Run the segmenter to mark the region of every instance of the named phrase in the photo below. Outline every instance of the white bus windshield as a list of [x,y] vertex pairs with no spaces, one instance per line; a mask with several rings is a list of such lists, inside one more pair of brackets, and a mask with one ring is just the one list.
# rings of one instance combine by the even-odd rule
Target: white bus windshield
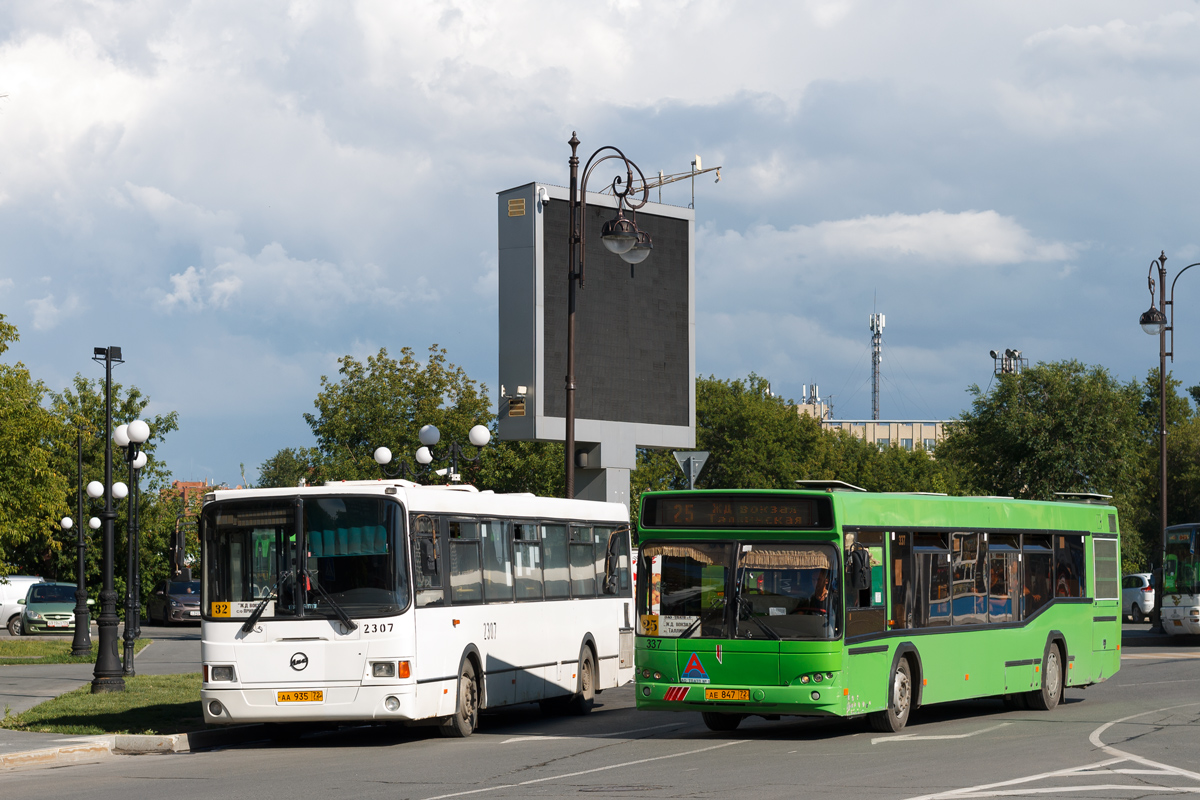
[[397,503],[379,498],[334,496],[296,500],[230,501],[206,507],[203,517],[206,616],[221,618],[248,618],[262,604],[261,618],[338,617],[337,608],[352,617],[395,615],[408,605],[407,574],[399,542],[402,511]]

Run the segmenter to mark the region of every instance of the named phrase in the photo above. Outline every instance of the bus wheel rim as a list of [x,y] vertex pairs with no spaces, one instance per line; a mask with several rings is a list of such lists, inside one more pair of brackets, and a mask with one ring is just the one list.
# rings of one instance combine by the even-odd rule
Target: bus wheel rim
[[1059,690],[1060,676],[1057,649],[1052,647],[1047,655],[1046,662],[1046,674],[1047,690],[1051,697],[1056,696]]
[[909,706],[910,700],[911,687],[906,675],[897,669],[894,685],[893,700],[897,715],[902,716],[906,713]]

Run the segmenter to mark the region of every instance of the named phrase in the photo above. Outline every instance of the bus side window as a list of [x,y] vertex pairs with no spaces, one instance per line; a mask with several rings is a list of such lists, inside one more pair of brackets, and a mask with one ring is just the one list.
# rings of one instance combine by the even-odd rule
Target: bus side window
[[514,547],[515,591],[517,601],[528,600],[541,600],[543,596],[543,577],[542,573],[541,542],[536,523],[515,523],[513,527]]
[[591,527],[578,527],[572,526],[570,534],[570,561],[571,593],[574,598],[594,597],[596,593],[595,548],[593,531]]
[[1022,611],[1022,619],[1028,618],[1054,597],[1052,563],[1051,536],[1044,534],[1022,534],[1022,557],[1024,577]]
[[1083,535],[1054,535],[1054,563],[1055,597],[1085,597],[1085,568],[1083,544]]
[[513,587],[512,566],[509,559],[508,532],[508,524],[497,520],[481,521],[484,557],[484,585],[485,599],[489,601],[513,601]]
[[913,600],[911,564],[912,532],[908,531],[896,531],[889,534],[890,565],[889,572],[891,607],[889,621],[891,629],[904,629],[914,627],[914,604]]
[[472,520],[451,520],[448,524],[448,542],[450,569],[450,602],[455,605],[480,603],[483,599],[481,558],[480,553],[480,524]]
[[444,599],[437,544],[438,518],[427,515],[413,515],[411,522],[413,581],[417,607],[438,606],[444,604]]
[[628,530],[615,531],[611,528],[596,527],[598,537],[597,550],[604,553],[602,594],[630,597],[630,561],[629,534]]
[[[846,532],[844,557],[847,575],[843,582],[847,615],[846,630],[847,637],[867,635],[886,631],[888,618],[885,602],[884,587],[885,566],[883,546],[885,534],[878,531]],[[863,585],[857,590],[852,587],[856,581]]]
[[988,560],[989,602],[988,621],[992,623],[1011,622],[1019,617],[1020,580],[1019,535],[989,533],[987,546]]
[[567,526],[558,524],[541,525],[545,599],[558,599],[570,597],[568,558]]

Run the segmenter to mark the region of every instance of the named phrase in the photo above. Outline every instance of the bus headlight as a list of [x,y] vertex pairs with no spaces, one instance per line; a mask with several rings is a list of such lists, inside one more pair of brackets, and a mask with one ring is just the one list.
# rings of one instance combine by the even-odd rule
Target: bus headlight
[[662,678],[662,673],[656,671],[653,675],[654,679],[657,680],[661,680]]
[[386,709],[390,712],[395,712],[399,710],[400,706],[400,702],[398,698],[394,696],[389,696],[385,698],[384,704]]
[[824,676],[820,673],[816,673],[813,677],[814,681],[818,683],[822,682],[824,680]]
[[396,675],[396,662],[371,662],[372,672],[372,677],[377,678],[394,678]]
[[799,682],[802,684],[806,684],[809,683],[810,679],[808,675],[804,675],[799,678]]
[[232,682],[234,679],[234,668],[231,666],[212,666],[210,672],[211,682]]

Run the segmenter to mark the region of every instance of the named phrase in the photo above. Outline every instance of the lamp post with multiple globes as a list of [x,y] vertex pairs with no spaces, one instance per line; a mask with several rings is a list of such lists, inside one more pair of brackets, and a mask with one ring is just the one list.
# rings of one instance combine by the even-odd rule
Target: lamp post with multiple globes
[[140,634],[140,540],[138,498],[138,482],[140,470],[145,466],[148,457],[139,449],[149,437],[150,431],[148,424],[140,419],[118,427],[113,434],[114,442],[124,450],[125,461],[128,465],[130,493],[127,515],[127,566],[124,637],[124,663],[123,674],[127,676],[135,676],[134,657],[134,647],[136,639]]
[[117,515],[113,505],[113,497],[121,490],[119,498],[124,496],[124,484],[112,484],[112,367],[123,362],[120,347],[94,347],[93,360],[105,365],[105,461],[104,482],[94,481],[88,485],[88,495],[94,499],[104,497],[104,508],[98,515],[103,525],[102,550],[102,569],[103,581],[100,596],[101,609],[98,621],[98,636],[99,644],[92,685],[92,693],[120,692],[125,689],[120,656],[117,649],[117,596],[114,584],[114,521]]
[[443,454],[436,453],[432,448],[440,442],[440,432],[434,425],[424,425],[417,434],[421,445],[415,452],[414,457],[420,466],[415,471],[409,468],[407,462],[401,461],[398,467],[390,470],[386,467],[393,459],[391,450],[386,447],[378,447],[373,454],[374,459],[388,477],[416,478],[429,473],[433,460],[449,459],[450,465],[447,471],[448,481],[462,480],[458,469],[460,460],[469,463],[477,463],[482,455],[482,448],[488,444],[491,436],[490,431],[483,425],[474,425],[468,433],[468,442],[480,451],[472,458],[466,456],[460,444],[456,441],[450,443]]

